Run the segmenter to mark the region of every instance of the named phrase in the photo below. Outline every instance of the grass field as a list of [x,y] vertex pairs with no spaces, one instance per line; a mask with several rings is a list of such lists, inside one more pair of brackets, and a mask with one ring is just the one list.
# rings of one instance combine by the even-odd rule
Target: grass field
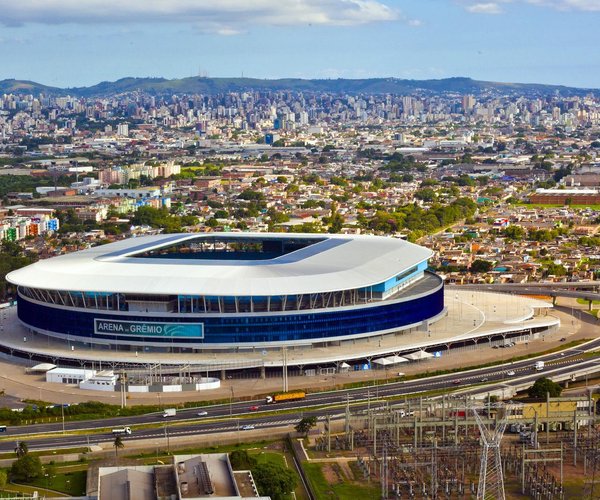
[[[239,444],[224,445],[220,446],[198,447],[192,447],[178,450],[170,454],[189,454],[212,453],[229,453],[236,450],[249,450],[256,449],[261,450],[266,448],[276,441],[269,441],[263,440],[258,442],[243,442]],[[144,459],[144,463],[152,464],[156,463],[157,453],[146,453],[130,455],[123,455],[128,458],[133,459]],[[168,457],[162,447],[158,456],[161,460]]]
[[[272,463],[276,465],[289,468],[293,472],[296,478],[297,483],[300,487],[301,484],[299,476],[292,463],[290,468],[288,464],[282,453],[273,451],[263,451],[253,450],[250,455],[254,456],[257,460],[257,464],[266,463]],[[306,498],[303,493],[302,488],[299,488],[301,497],[298,492],[295,492],[297,498]],[[285,500],[292,500],[294,497],[291,493],[285,496]]]
[[[584,305],[588,305],[589,301],[584,299],[579,298],[575,300],[577,300],[577,303]],[[592,305],[600,305],[600,300],[595,300],[591,302],[594,304]]]
[[55,476],[47,478],[43,476],[38,478],[30,484],[36,486],[62,492],[72,496],[83,496],[86,492],[86,482],[87,470],[83,470],[61,473],[59,468]]
[[350,500],[361,499],[367,500],[380,498],[380,490],[378,484],[369,484],[362,481],[357,481],[355,475],[348,479],[347,475],[337,463],[304,463],[303,467],[318,499]]

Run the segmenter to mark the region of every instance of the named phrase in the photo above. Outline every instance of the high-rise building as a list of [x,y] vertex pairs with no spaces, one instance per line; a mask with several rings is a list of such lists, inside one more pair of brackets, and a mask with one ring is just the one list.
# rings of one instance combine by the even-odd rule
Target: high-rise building
[[472,95],[466,95],[462,97],[462,106],[464,111],[467,112],[471,112],[476,104],[476,100],[474,96]]

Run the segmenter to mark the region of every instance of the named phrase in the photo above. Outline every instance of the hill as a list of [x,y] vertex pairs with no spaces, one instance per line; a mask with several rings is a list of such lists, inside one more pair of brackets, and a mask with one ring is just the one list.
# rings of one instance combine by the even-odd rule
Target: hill
[[64,88],[51,87],[30,81],[8,80],[0,81],[0,93],[13,93],[71,95],[86,97],[98,97],[136,91],[141,91],[153,94],[211,94],[249,90],[266,91],[291,91],[364,94],[390,93],[395,94],[438,94],[449,93],[483,95],[481,94],[545,96],[556,94],[563,96],[579,96],[589,94],[600,95],[600,89],[586,89],[554,85],[493,82],[480,81],[462,77],[426,80],[412,80],[392,78],[346,79],[265,79],[243,78],[212,78],[192,77],[180,79],[150,78],[136,78],[130,77],[111,82],[104,82],[88,87]]

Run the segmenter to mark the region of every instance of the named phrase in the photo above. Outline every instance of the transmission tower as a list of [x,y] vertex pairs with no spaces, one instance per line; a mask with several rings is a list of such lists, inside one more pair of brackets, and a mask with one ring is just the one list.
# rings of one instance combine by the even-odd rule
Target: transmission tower
[[508,422],[506,413],[501,420],[496,420],[496,425],[489,428],[485,425],[476,407],[472,409],[479,428],[483,447],[481,458],[479,480],[477,492],[477,500],[505,500],[503,473],[500,448],[501,441]]

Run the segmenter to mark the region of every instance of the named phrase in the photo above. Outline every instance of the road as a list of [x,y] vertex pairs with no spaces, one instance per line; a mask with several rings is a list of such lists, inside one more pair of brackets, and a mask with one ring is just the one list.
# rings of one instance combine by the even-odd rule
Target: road
[[[205,418],[197,416],[198,409],[178,410],[176,416],[163,418],[161,413],[146,414],[141,416],[121,417],[90,421],[65,423],[65,432],[78,431],[77,435],[42,437],[43,433],[62,432],[63,423],[40,424],[9,428],[5,440],[0,442],[0,451],[13,451],[16,441],[26,439],[30,449],[40,449],[87,446],[92,444],[110,442],[114,439],[111,432],[98,433],[98,429],[108,429],[126,426],[132,427],[133,435],[124,439],[167,439],[167,437],[228,432],[243,432],[242,426],[252,424],[258,429],[294,424],[300,419],[299,415],[323,418],[327,415],[342,414],[347,400],[352,404],[353,410],[382,405],[381,398],[393,396],[398,397],[443,389],[467,388],[471,384],[479,384],[471,390],[466,390],[465,394],[479,394],[526,383],[532,383],[544,373],[549,371],[557,375],[600,364],[598,359],[581,360],[582,346],[543,356],[535,359],[545,361],[546,367],[543,373],[533,370],[534,360],[519,361],[508,365],[478,369],[465,372],[402,382],[396,382],[348,390],[310,394],[304,400],[268,405],[263,401],[241,402],[204,407],[208,414]],[[585,350],[600,348],[600,338],[585,345]],[[286,410],[290,412],[273,416],[273,410]],[[318,407],[325,405],[339,405],[335,408],[322,409]],[[251,411],[250,406],[259,406],[259,411]],[[214,422],[210,420],[218,417],[226,419]],[[155,425],[151,428],[138,428],[144,425]],[[507,371],[515,371],[514,376],[508,376]],[[483,387],[481,379],[487,379]]]

